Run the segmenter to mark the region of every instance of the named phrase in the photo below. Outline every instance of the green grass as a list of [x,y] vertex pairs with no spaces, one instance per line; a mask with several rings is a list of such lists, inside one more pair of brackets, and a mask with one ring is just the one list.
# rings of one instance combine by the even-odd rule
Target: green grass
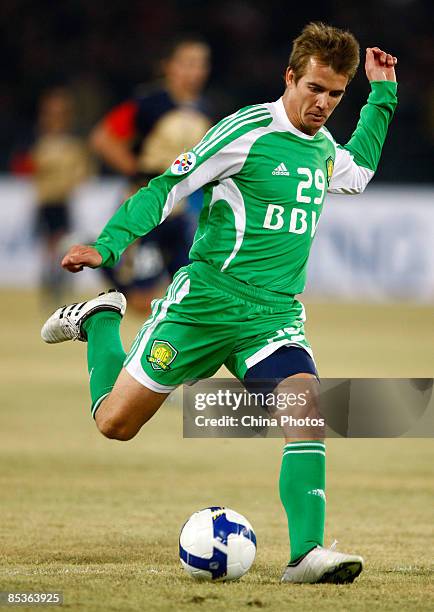
[[[1,329],[3,352],[1,367],[2,408],[0,415],[0,590],[63,591],[67,610],[247,610],[261,608],[268,610],[430,610],[434,608],[433,521],[434,455],[432,440],[330,440],[328,444],[328,512],[325,541],[339,540],[339,548],[364,555],[367,568],[352,586],[316,585],[292,586],[278,584],[288,554],[287,531],[277,492],[281,447],[280,440],[182,440],[181,413],[176,401],[166,404],[135,440],[127,443],[106,440],[97,432],[90,418],[83,345],[79,342],[50,347],[39,341],[40,316],[34,294],[2,293]],[[311,305],[308,309],[310,339],[322,374],[330,376],[432,376],[433,357],[430,309],[411,307]],[[181,569],[176,552],[179,528],[193,511],[208,505],[225,504],[248,516],[258,536],[258,556],[252,569],[238,584],[196,584]],[[125,321],[125,336],[130,342],[140,321],[130,318]]]

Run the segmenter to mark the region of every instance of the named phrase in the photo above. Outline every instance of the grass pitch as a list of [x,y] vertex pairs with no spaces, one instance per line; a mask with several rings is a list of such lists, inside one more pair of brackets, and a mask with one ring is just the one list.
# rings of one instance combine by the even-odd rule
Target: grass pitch
[[[105,440],[96,430],[90,418],[83,343],[71,343],[50,347],[38,339],[42,316],[38,312],[35,294],[1,293],[1,332],[2,338],[0,440],[0,591],[63,591],[66,609],[98,611],[118,610],[283,610],[430,610],[434,608],[433,537],[434,448],[431,440],[330,440],[328,444],[328,508],[326,544],[337,538],[341,549],[365,556],[366,569],[353,585],[280,585],[279,578],[288,556],[286,521],[276,492],[281,452],[280,440],[182,440],[182,415],[176,401],[167,403],[135,439],[127,443]],[[432,376],[432,314],[429,309],[410,306],[352,306],[310,305],[308,333],[323,376]],[[229,584],[194,583],[183,571],[178,561],[177,540],[180,527],[194,510],[213,504],[228,505],[249,517],[258,537],[258,554],[253,568],[240,582]],[[123,327],[126,344],[132,339],[140,321],[128,317]]]

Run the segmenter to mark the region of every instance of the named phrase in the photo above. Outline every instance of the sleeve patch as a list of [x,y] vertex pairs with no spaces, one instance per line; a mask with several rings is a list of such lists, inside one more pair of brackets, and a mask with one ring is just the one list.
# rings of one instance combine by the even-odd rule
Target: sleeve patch
[[172,174],[177,175],[182,175],[186,174],[192,170],[196,164],[196,155],[192,152],[186,152],[179,155],[171,165],[171,170]]

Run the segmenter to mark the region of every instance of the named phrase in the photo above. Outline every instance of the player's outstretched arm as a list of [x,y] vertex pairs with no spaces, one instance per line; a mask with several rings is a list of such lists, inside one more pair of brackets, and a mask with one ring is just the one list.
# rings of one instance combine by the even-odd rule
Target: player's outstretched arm
[[67,270],[74,273],[81,271],[85,267],[95,268],[101,265],[102,261],[102,258],[99,252],[91,246],[83,245],[74,245],[68,250],[61,263],[62,267]]
[[388,130],[397,102],[396,92],[397,88],[395,70],[397,58],[377,47],[366,48],[365,71],[371,86],[371,91],[367,103],[361,110],[359,122],[348,143],[342,147],[337,145],[335,165],[332,179],[328,191],[332,193],[343,194],[355,194],[363,192],[376,171]]

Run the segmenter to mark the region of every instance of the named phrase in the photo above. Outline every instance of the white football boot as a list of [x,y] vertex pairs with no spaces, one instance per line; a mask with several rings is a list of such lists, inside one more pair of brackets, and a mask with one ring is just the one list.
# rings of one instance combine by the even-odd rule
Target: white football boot
[[364,562],[362,556],[345,554],[333,550],[335,543],[333,543],[330,549],[319,546],[315,547],[304,556],[296,562],[288,565],[282,577],[281,582],[298,583],[332,583],[337,584],[352,583],[355,579],[362,571]]
[[78,340],[86,343],[87,338],[82,325],[89,317],[98,312],[105,311],[113,311],[119,313],[123,318],[126,308],[126,299],[123,294],[114,290],[108,292],[99,294],[96,298],[83,302],[64,306],[56,310],[45,323],[41,330],[41,336],[44,341],[48,343],[58,343],[70,340]]

